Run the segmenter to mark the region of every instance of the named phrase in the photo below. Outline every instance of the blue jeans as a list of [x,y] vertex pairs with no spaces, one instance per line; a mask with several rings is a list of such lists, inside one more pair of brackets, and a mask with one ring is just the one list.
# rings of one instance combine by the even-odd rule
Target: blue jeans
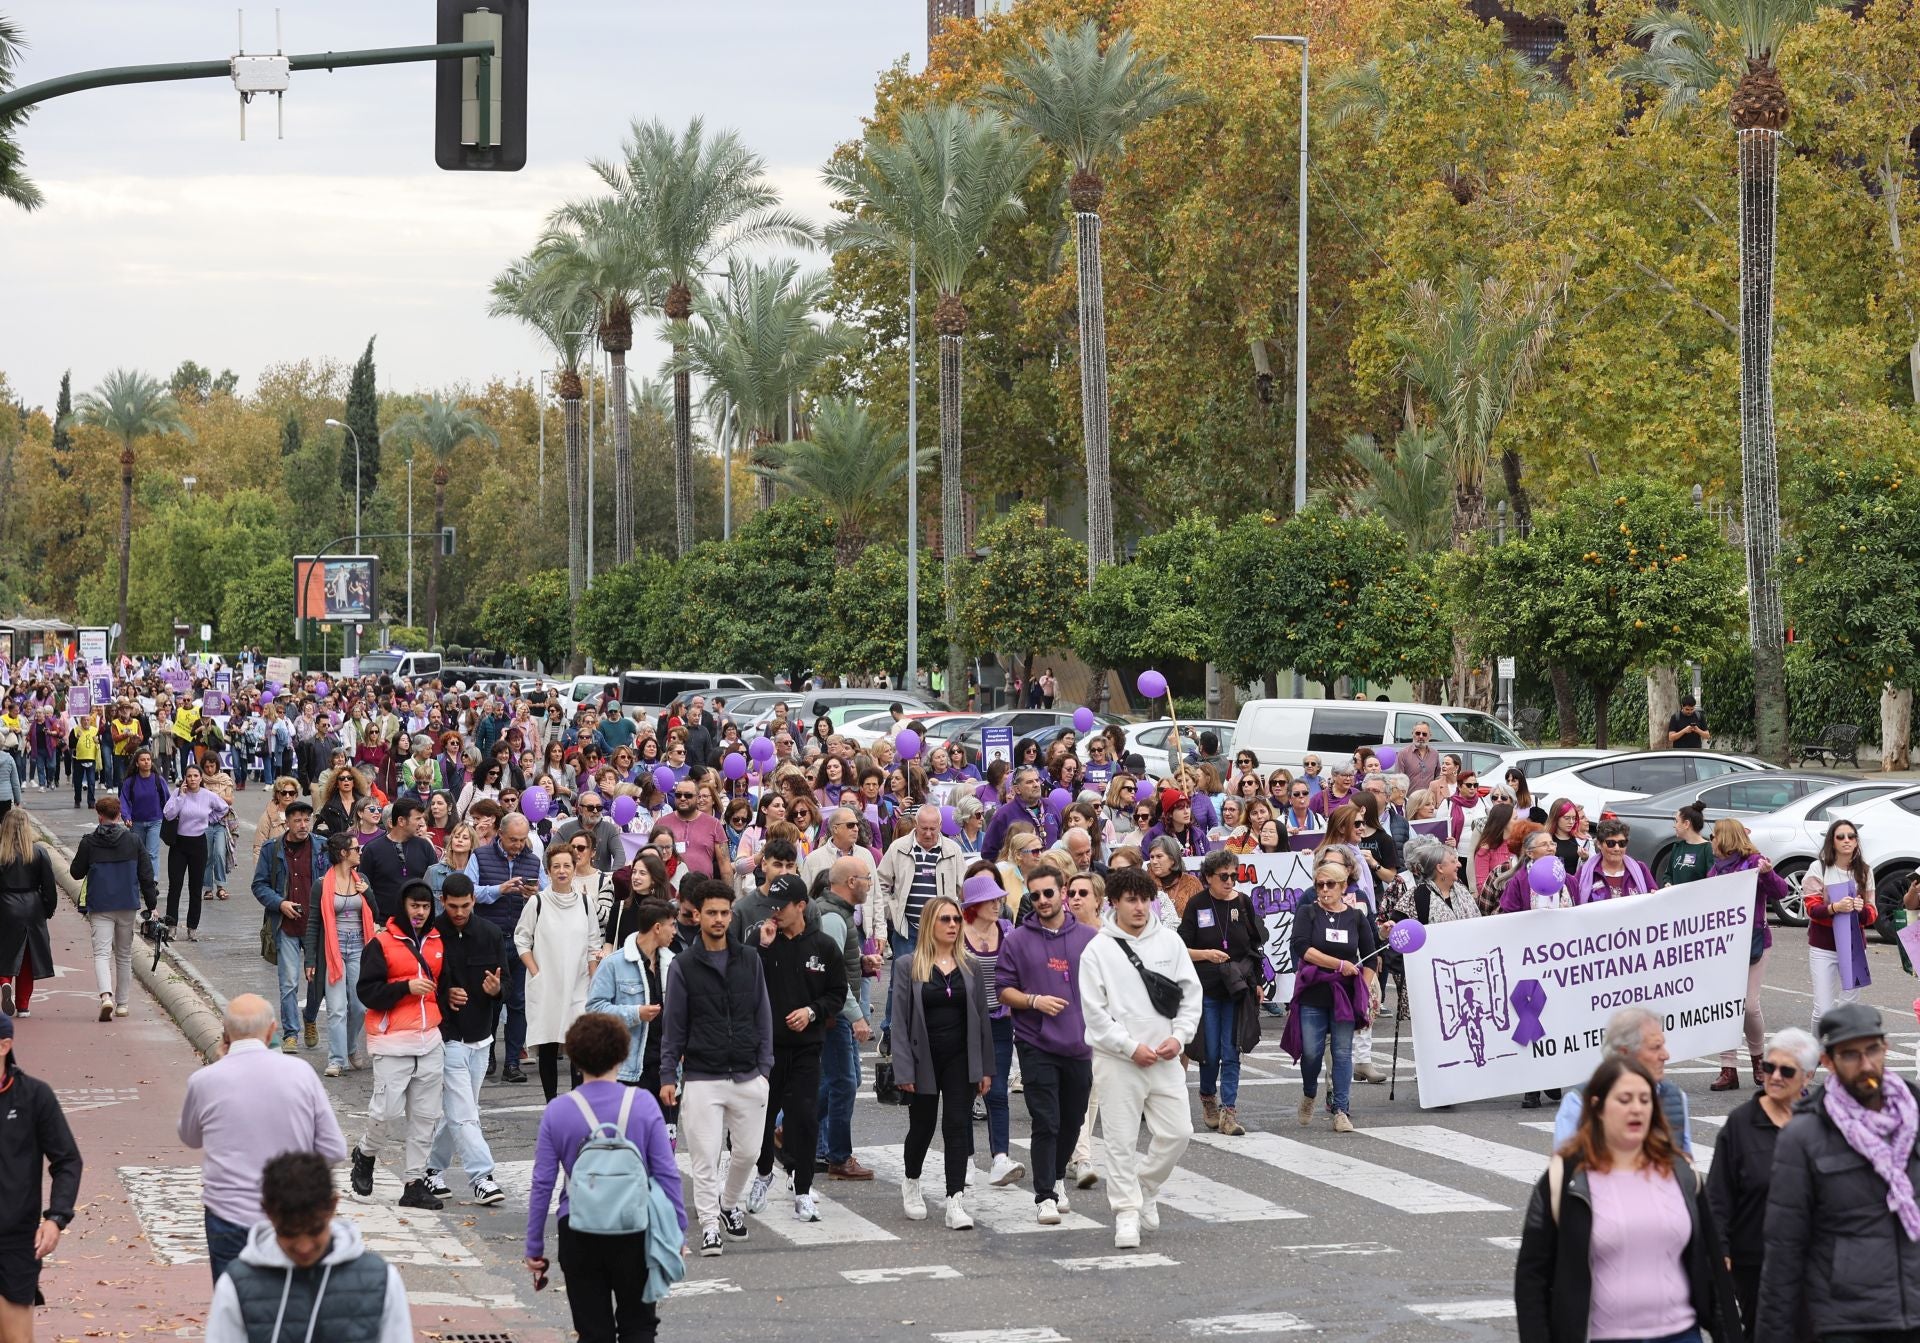
[[[153,869],[157,877],[164,871],[160,855],[161,845],[160,838],[161,820],[143,822],[133,822],[129,825],[147,852]],[[110,789],[113,785],[110,781],[107,785]]]
[[491,1176],[495,1162],[479,1127],[478,1106],[491,1039],[473,1043],[446,1041],[444,1045],[442,1103],[441,1116],[433,1138],[427,1161],[428,1168],[440,1172],[449,1169],[456,1151],[463,1169],[471,1183]]
[[223,825],[213,824],[207,830],[208,856],[205,883],[208,889],[224,887],[230,873],[231,837]]
[[58,782],[58,753],[53,750],[38,750],[33,754],[32,762],[35,779],[46,789],[52,789]]
[[[515,954],[509,957],[505,968],[507,972],[503,995],[505,1026],[504,1055],[501,1062],[501,1071],[521,1070],[520,1056],[525,1044],[527,1025],[525,1006],[525,990],[527,969]],[[511,934],[507,934],[510,945]]]
[[989,1018],[994,1050],[993,1073],[985,1100],[989,1133],[989,1155],[998,1157],[1009,1152],[1010,1115],[1009,1096],[1009,1077],[1014,1049],[1013,1023],[1011,1015]]
[[860,1082],[859,1051],[849,1023],[841,1017],[830,1024],[824,1039],[818,1100],[820,1123],[815,1154],[836,1165],[852,1157],[851,1117]]
[[276,964],[280,1027],[283,1037],[296,1037],[301,1031],[301,992],[305,987],[303,942],[276,928],[275,935],[278,959]]
[[1301,1061],[1303,1094],[1310,1101],[1316,1096],[1320,1069],[1329,1033],[1332,1038],[1332,1076],[1330,1082],[1333,1109],[1340,1113],[1349,1113],[1352,1063],[1353,1022],[1334,1021],[1332,1008],[1302,1003],[1294,1009],[1300,1013],[1303,1051]]
[[207,1210],[203,1209],[204,1220],[212,1277],[216,1284],[246,1246],[250,1230],[248,1226],[228,1222]]
[[1218,1096],[1219,1104],[1225,1107],[1236,1107],[1241,1067],[1237,1036],[1238,1000],[1204,997],[1201,1026],[1204,1055],[1200,1066],[1200,1092],[1202,1096]]
[[[356,991],[362,953],[362,948],[342,951],[343,975],[339,981],[328,980],[325,994],[328,1022],[329,1063],[345,1067],[356,1045],[364,1048],[365,1009]],[[324,950],[316,971],[316,977],[327,975]]]

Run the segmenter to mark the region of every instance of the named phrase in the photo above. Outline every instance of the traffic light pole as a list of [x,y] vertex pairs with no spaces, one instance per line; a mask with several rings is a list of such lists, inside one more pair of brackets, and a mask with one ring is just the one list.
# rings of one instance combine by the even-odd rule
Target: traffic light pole
[[323,565],[326,558],[338,548],[349,543],[359,544],[367,540],[406,539],[411,550],[412,542],[422,537],[431,537],[442,546],[442,554],[450,554],[453,529],[449,527],[438,531],[426,532],[406,531],[394,533],[362,534],[357,536],[351,533],[337,537],[312,556],[303,557],[297,553],[291,556],[294,570],[296,622],[299,634],[299,648],[302,670],[306,670],[308,626],[319,618],[300,615],[302,580],[299,564],[302,558],[307,558],[311,565]]
[[[101,87],[233,76],[232,60],[206,61],[104,68],[57,77],[0,94],[0,117],[60,96]],[[290,71],[322,70],[454,59],[476,58],[480,125],[485,136],[491,120],[491,65],[496,51],[491,40],[401,47],[301,54],[287,58]]]

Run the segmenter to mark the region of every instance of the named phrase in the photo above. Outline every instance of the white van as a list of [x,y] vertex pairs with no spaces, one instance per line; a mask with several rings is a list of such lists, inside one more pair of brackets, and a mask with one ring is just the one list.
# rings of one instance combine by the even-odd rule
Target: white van
[[1308,752],[1318,755],[1329,768],[1336,760],[1349,759],[1358,747],[1410,743],[1414,727],[1424,723],[1430,730],[1434,746],[1442,750],[1450,743],[1486,745],[1499,750],[1524,749],[1527,744],[1492,715],[1457,707],[1408,703],[1311,699],[1256,699],[1243,703],[1233,738],[1234,751],[1251,750],[1264,770],[1282,766],[1298,770]]
[[742,694],[777,689],[770,680],[759,675],[649,670],[624,671],[618,677],[620,702],[623,711],[630,714],[637,710],[658,715],[676,700],[689,700],[694,694],[732,699]]
[[387,649],[362,654],[358,661],[358,675],[363,676],[389,675],[395,680],[407,680],[419,685],[441,674],[444,663],[442,655],[438,653]]

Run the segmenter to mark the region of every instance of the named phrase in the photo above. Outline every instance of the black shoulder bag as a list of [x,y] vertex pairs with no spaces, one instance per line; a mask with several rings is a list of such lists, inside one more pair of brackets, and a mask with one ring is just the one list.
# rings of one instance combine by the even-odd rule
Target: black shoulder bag
[[1183,999],[1183,986],[1180,981],[1145,966],[1128,942],[1116,937],[1116,942],[1141,977],[1154,1011],[1171,1021],[1178,1015]]

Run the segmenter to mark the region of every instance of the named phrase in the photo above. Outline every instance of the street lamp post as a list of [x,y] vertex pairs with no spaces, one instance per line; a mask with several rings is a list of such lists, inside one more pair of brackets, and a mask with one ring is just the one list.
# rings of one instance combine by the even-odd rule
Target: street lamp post
[[361,446],[356,433],[352,427],[337,419],[329,418],[324,422],[327,426],[339,428],[348,434],[353,441],[355,452],[355,537],[356,553],[359,553],[361,541]]
[[413,626],[414,560],[414,496],[413,487],[414,465],[414,446],[409,442],[406,449],[407,485],[407,605],[406,623],[410,630]]
[[[1307,254],[1308,224],[1307,203],[1309,156],[1308,98],[1310,41],[1306,35],[1262,35],[1255,38],[1257,42],[1295,44],[1301,49],[1297,202],[1296,351],[1294,501],[1296,513],[1304,512],[1307,500],[1306,406],[1307,388]],[[1304,676],[1296,669],[1293,679],[1293,694],[1296,699],[1304,695]]]

